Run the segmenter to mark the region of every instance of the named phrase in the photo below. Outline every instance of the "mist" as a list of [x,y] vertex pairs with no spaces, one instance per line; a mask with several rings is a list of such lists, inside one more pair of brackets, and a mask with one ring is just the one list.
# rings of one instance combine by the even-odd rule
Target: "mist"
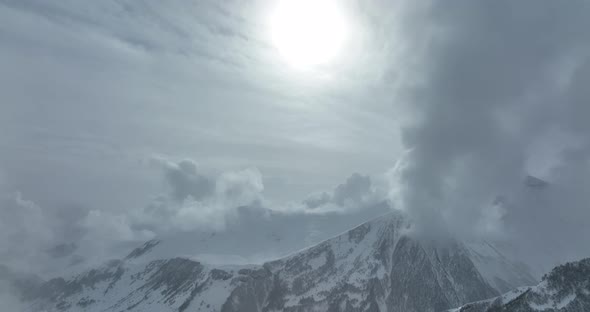
[[[423,13],[428,25],[420,35],[410,39],[412,52],[418,53],[419,60],[410,75],[417,83],[408,89],[407,108],[416,117],[402,127],[402,141],[407,153],[396,167],[395,175],[400,184],[395,191],[402,207],[416,218],[418,231],[435,235],[437,231],[447,230],[464,237],[481,237],[501,239],[536,252],[528,253],[530,263],[552,263],[590,255],[590,246],[575,245],[590,234],[585,220],[590,220],[589,197],[585,190],[590,178],[588,174],[590,135],[587,119],[590,114],[588,85],[590,81],[590,42],[585,31],[589,26],[590,5],[583,1],[560,3],[548,1],[497,1],[491,2],[469,1],[454,1],[450,3],[431,4]],[[529,174],[544,180],[549,184],[543,190],[534,190],[524,184]],[[548,254],[535,249],[543,245]]]
[[[307,247],[390,211],[401,211],[412,220],[411,233],[425,240],[452,237],[464,241],[492,241],[541,275],[557,264],[590,256],[590,139],[590,1],[409,1],[342,1],[342,10],[350,19],[344,53],[332,63],[302,70],[285,63],[267,35],[270,1],[223,2],[203,1],[187,4],[183,1],[128,3],[113,0],[48,2],[0,0],[0,90],[4,96],[0,108],[0,263],[20,272],[36,274],[45,279],[55,277],[64,263],[79,270],[122,256],[148,239],[248,232],[248,227],[293,232],[293,246]],[[8,285],[0,284],[0,303],[17,306],[19,302]],[[257,263],[283,254],[267,246],[261,246]]]

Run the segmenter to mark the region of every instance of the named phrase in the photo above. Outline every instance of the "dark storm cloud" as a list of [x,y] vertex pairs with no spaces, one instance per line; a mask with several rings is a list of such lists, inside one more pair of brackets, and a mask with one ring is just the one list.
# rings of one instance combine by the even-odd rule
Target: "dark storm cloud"
[[[435,3],[428,9],[425,32],[409,41],[419,48],[428,39],[427,48],[421,50],[416,73],[407,73],[420,82],[412,90],[408,108],[417,118],[403,129],[403,145],[410,150],[398,168],[402,203],[419,221],[423,232],[448,227],[461,234],[481,232],[483,219],[490,215],[498,217],[495,231],[503,231],[503,221],[514,214],[508,210],[505,217],[489,211],[494,198],[500,194],[509,194],[520,188],[526,176],[537,172],[530,172],[537,159],[543,156],[533,153],[532,142],[545,141],[550,148],[564,149],[563,142],[551,141],[553,132],[559,132],[576,143],[566,147],[574,150],[578,161],[574,162],[559,151],[544,171],[552,173],[547,178],[551,183],[574,192],[573,180],[588,181],[587,171],[590,106],[589,79],[588,75],[590,38],[586,33],[590,26],[590,3],[586,1],[452,1]],[[577,239],[571,233],[566,234],[561,230],[568,225],[555,220],[553,230],[541,232],[542,220],[549,222],[554,214],[547,214],[530,205],[519,209],[527,209],[530,219],[511,225],[516,232],[520,226],[543,236],[555,236],[560,240]],[[562,195],[552,209],[565,216],[578,210],[577,206],[590,202],[584,193]],[[577,167],[568,179],[557,179],[562,167]],[[588,231],[580,228],[576,235],[589,235]],[[586,209],[585,220],[590,219],[590,209]],[[585,247],[581,254],[590,252]],[[541,154],[552,152],[544,149]]]

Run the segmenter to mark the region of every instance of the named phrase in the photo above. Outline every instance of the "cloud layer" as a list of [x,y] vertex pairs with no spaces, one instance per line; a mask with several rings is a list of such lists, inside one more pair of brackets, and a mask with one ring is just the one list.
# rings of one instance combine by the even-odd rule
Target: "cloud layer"
[[[0,200],[0,247],[0,260],[8,265],[17,266],[26,261],[20,259],[34,259],[43,254],[43,250],[50,247],[55,238],[51,222],[47,222],[47,217],[38,205],[33,202],[26,199],[19,193],[3,194]],[[31,269],[29,268],[20,268],[23,269]]]
[[[40,274],[44,277],[50,277],[61,273],[63,268],[72,265],[79,268],[95,265],[113,257],[121,257],[138,244],[153,238],[168,238],[171,242],[178,241],[179,247],[171,246],[171,253],[200,252],[189,248],[181,242],[200,237],[204,238],[215,233],[227,236],[226,250],[210,245],[207,250],[229,255],[241,261],[259,261],[286,254],[337,234],[354,226],[361,220],[367,220],[388,211],[386,186],[375,182],[368,176],[354,174],[331,191],[323,192],[319,200],[313,195],[301,202],[278,203],[265,199],[263,177],[259,170],[252,168],[205,174],[193,159],[174,160],[166,157],[152,157],[145,169],[156,168],[164,187],[147,205],[119,210],[76,207],[63,207],[59,210],[43,208],[19,194],[4,191],[0,206],[0,231],[2,251],[0,255],[0,263],[8,265],[12,269]],[[268,240],[271,234],[282,241],[281,245],[255,246],[247,238]],[[219,255],[206,254],[208,260]],[[236,246],[231,241],[242,242]]]
[[[530,259],[541,264],[590,255],[590,248],[580,240],[589,236],[590,138],[590,37],[590,4],[586,1],[485,1],[459,0],[442,3],[431,1],[342,1],[355,20],[346,64],[312,72],[290,72],[280,61],[265,35],[267,2],[180,1],[128,3],[111,0],[96,2],[0,1],[0,44],[0,90],[4,96],[0,109],[0,186],[4,197],[0,201],[0,260],[17,263],[12,255],[34,258],[61,243],[77,243],[75,253],[95,252],[112,256],[111,243],[130,243],[166,233],[204,228],[218,230],[236,225],[241,205],[302,215],[351,214],[386,201],[408,212],[416,221],[416,232],[433,237],[447,231],[455,235],[508,241],[517,244]],[[138,161],[159,153],[193,156],[200,161],[155,159],[149,169]],[[549,181],[544,189],[527,187],[523,182],[529,174]],[[378,174],[396,160],[397,164],[390,172]],[[306,193],[326,189],[299,202]],[[372,174],[354,174],[337,186],[352,171]]]
[[199,172],[198,166],[193,160],[187,159],[176,162],[163,159],[153,160],[162,168],[164,177],[169,187],[169,193],[159,196],[143,210],[133,216],[136,227],[146,228],[160,232],[170,230],[176,231],[180,229],[186,231],[198,229],[224,230],[227,220],[235,214],[235,210],[241,206],[258,205],[263,201],[262,192],[264,188],[261,173],[255,168],[224,172],[215,177],[207,176]]
[[[586,86],[590,84],[590,40],[585,33],[590,26],[590,5],[583,1],[557,3],[550,1],[454,1],[450,3],[433,3],[423,11],[425,27],[420,35],[407,39],[419,56],[418,64],[409,75],[418,82],[408,89],[407,108],[415,117],[403,127],[402,140],[408,152],[397,168],[398,192],[404,209],[412,213],[424,233],[448,229],[461,235],[486,232],[507,233],[515,240],[527,236],[526,244],[535,244],[550,238],[554,247],[590,235],[584,220],[590,220],[589,197],[580,186],[588,183],[589,136],[590,94]],[[521,189],[528,174],[541,175],[551,183],[551,195]],[[505,211],[491,204],[498,195],[505,195],[513,202]],[[581,218],[574,232],[560,216],[569,219],[573,214]],[[577,256],[590,255],[590,248],[580,248]]]

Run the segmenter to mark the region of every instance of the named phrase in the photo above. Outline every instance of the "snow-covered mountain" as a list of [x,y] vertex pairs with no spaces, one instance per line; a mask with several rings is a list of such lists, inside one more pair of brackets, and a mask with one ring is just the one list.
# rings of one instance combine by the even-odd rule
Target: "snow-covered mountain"
[[477,270],[494,288],[502,293],[512,290],[518,285],[533,285],[535,280],[528,266],[521,262],[517,261],[513,258],[505,255],[501,248],[489,242],[472,242],[464,243],[464,245],[469,252],[469,257],[475,266]]
[[[307,247],[312,246],[346,231],[358,225],[361,220],[369,220],[391,211],[390,205],[384,201],[355,210],[342,213],[337,211],[316,213],[312,210],[306,212],[300,211],[287,212],[273,210],[255,205],[237,207],[234,214],[227,218],[227,227],[217,230],[200,228],[169,231],[158,234],[159,244],[145,257],[155,260],[173,257],[195,258],[204,263],[224,264],[262,264],[267,261],[280,258]],[[42,265],[34,268],[26,268],[26,271],[34,273],[45,279],[67,276],[81,273],[89,268],[97,266],[113,258],[123,258],[142,241],[131,241],[112,242],[104,252],[94,250],[95,242],[86,240],[75,242],[65,242],[44,251],[37,260]]]
[[163,242],[151,241],[136,249],[123,259],[110,262],[100,267],[66,279],[58,278],[42,284],[28,294],[31,311],[244,311],[439,311],[499,295],[505,287],[514,287],[534,284],[533,278],[522,268],[510,262],[489,244],[465,244],[451,239],[443,243],[414,238],[408,234],[409,224],[401,213],[390,213],[312,247],[261,265],[217,266],[206,264],[195,258],[178,257],[155,260],[152,254]]
[[344,213],[324,213],[320,214],[306,213],[287,213],[254,206],[243,206],[236,209],[235,221],[221,231],[205,231],[197,230],[169,233],[157,238],[162,242],[155,247],[145,257],[154,260],[170,257],[172,255],[198,259],[201,262],[219,264],[262,264],[270,260],[281,258],[307,247],[312,246],[342,233],[358,225],[361,220],[369,220],[389,212],[391,208],[385,201],[354,212]]
[[590,311],[590,257],[581,261],[568,263],[555,268],[548,274],[544,276],[540,284],[532,287],[522,287],[495,298],[479,302],[469,304],[457,309],[451,310],[449,312],[494,312],[498,311],[509,312],[585,312]]

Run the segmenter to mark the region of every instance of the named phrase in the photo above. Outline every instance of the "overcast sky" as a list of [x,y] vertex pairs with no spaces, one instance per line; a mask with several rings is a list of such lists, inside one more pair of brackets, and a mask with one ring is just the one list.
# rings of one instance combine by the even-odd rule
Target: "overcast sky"
[[[495,239],[519,238],[536,251],[548,240],[563,249],[558,252],[573,257],[590,255],[585,239],[590,233],[590,163],[590,1],[472,1],[365,1],[343,0],[338,3],[347,18],[347,40],[337,61],[311,68],[295,68],[283,59],[271,40],[269,19],[274,1],[156,1],[0,0],[0,139],[1,247],[7,253],[20,252],[29,256],[33,250],[81,233],[100,240],[142,240],[165,231],[206,226],[223,229],[227,215],[238,206],[253,204],[281,211],[316,211],[353,213],[383,199],[418,219],[418,230],[427,234],[450,229],[458,235],[476,234]],[[551,186],[536,194],[522,184],[529,174],[544,178]],[[29,242],[27,250],[13,244],[16,238]]]

